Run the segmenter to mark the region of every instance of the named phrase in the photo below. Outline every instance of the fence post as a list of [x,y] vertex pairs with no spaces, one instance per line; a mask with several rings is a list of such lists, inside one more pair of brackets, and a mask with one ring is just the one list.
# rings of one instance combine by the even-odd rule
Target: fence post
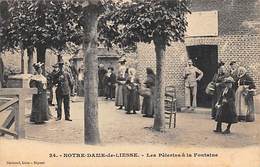
[[24,116],[25,110],[25,100],[26,96],[23,92],[20,94],[19,95],[18,110],[16,110],[15,117],[15,130],[17,133],[17,139],[25,138],[24,119],[25,120]]

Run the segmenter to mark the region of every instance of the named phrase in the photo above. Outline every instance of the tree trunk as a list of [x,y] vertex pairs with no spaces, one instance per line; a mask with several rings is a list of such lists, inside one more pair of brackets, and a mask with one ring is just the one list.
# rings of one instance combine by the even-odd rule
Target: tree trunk
[[21,41],[20,43],[21,57],[21,69],[20,70],[21,74],[24,74],[24,49],[23,44]]
[[27,48],[28,63],[28,74],[32,74],[33,72],[33,48]]
[[84,46],[83,44],[85,63],[85,70],[84,75],[85,73],[84,84],[85,99],[84,106],[84,134],[85,144],[89,144],[93,145],[101,143],[100,142],[100,136],[98,122],[98,113],[97,90],[97,69],[98,71],[97,64],[97,55],[95,52],[96,48],[97,26],[98,13],[97,10],[98,6],[94,5],[91,5],[87,8],[89,9],[84,19],[85,20],[84,33]]
[[165,129],[165,123],[164,108],[165,90],[165,75],[164,77],[165,71],[165,45],[157,41],[158,42],[153,42],[155,43],[156,61],[156,75],[155,94],[155,116],[153,128],[154,129],[157,131],[164,131]]
[[44,63],[43,68],[42,66],[43,74],[44,76],[45,74],[45,61],[46,47],[42,45],[36,47],[37,55],[37,62],[39,62]]
[[21,48],[21,74],[24,74],[25,70],[24,69],[24,50],[25,49]]

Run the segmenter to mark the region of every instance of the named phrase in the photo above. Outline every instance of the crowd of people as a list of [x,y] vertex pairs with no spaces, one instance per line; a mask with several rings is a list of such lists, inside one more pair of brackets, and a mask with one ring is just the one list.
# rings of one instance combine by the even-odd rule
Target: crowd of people
[[218,69],[212,80],[209,84],[206,91],[208,94],[212,95],[212,114],[211,112],[212,119],[216,120],[217,124],[216,129],[213,131],[218,133],[222,131],[221,125],[223,122],[228,124],[227,129],[222,133],[226,134],[230,133],[230,129],[231,125],[240,121],[251,122],[255,121],[255,112],[253,96],[254,96],[256,92],[256,88],[253,79],[249,75],[245,67],[239,66],[237,62],[233,61],[229,64],[230,66],[229,70],[226,69],[224,62],[220,61],[218,64]]
[[[217,123],[216,129],[213,131],[218,133],[223,131],[222,130],[221,126],[223,122],[228,124],[227,129],[222,133],[226,134],[230,133],[231,125],[240,121],[253,122],[255,119],[255,114],[254,101],[253,97],[256,93],[256,88],[253,79],[250,77],[248,72],[245,67],[239,66],[237,62],[233,61],[229,63],[229,68],[226,67],[224,62],[219,61],[217,71],[205,90],[207,94],[211,96],[212,100],[211,115],[212,119],[216,121]],[[184,69],[183,74],[184,79],[185,95],[185,105],[186,109],[194,110],[197,106],[197,82],[201,80],[203,76],[203,72],[193,65],[192,60],[188,60],[187,65]]]
[[[115,99],[115,106],[117,106],[119,110],[125,110],[127,114],[136,114],[137,111],[141,111],[144,117],[153,117],[154,111],[154,103],[153,96],[154,98],[155,74],[151,68],[147,68],[147,77],[146,81],[142,84],[136,74],[136,70],[133,68],[127,68],[126,63],[126,59],[122,57],[119,61],[119,66],[117,72],[117,76],[114,72],[114,68],[110,67],[106,70],[103,64],[99,65],[98,75],[99,77],[98,92],[99,96],[103,96],[106,99]],[[143,101],[141,108],[140,100],[140,96],[144,96]]]
[[[231,125],[240,121],[252,122],[255,121],[255,112],[253,95],[254,97],[256,88],[253,80],[249,75],[245,67],[239,66],[237,62],[233,61],[229,64],[231,66],[227,69],[224,62],[219,61],[217,71],[206,89],[206,93],[212,97],[211,117],[218,123],[214,132],[229,134]],[[146,78],[144,83],[141,83],[134,68],[128,68],[126,65],[126,59],[123,57],[119,59],[119,66],[116,74],[113,67],[109,67],[105,69],[104,65],[100,64],[98,68],[98,95],[107,100],[111,100],[115,99],[115,105],[120,110],[125,110],[125,114],[135,114],[140,110],[144,117],[148,117],[152,118],[154,116],[155,98],[155,73],[150,67],[146,68]],[[30,81],[30,87],[34,87],[38,88],[38,94],[34,94],[32,100],[32,109],[30,121],[38,124],[49,120],[52,116],[49,109],[49,105],[53,105],[52,101],[53,95],[52,91],[54,86],[56,87],[57,115],[56,121],[62,120],[62,102],[64,107],[65,120],[72,121],[70,117],[70,97],[80,92],[84,96],[84,76],[82,71],[77,71],[70,65],[64,64],[63,60],[59,60],[59,62],[53,66],[54,68],[47,78],[42,74],[42,63],[35,63],[33,66],[35,70],[35,74]],[[193,65],[192,61],[188,59],[187,67],[185,67],[183,73],[185,89],[185,107],[193,109],[198,105],[196,103],[197,83],[203,76],[203,72]],[[222,123],[227,123],[228,125],[225,131],[222,132]],[[47,90],[51,91],[50,92],[49,102],[47,99]],[[140,96],[144,97],[141,106],[140,102]]]

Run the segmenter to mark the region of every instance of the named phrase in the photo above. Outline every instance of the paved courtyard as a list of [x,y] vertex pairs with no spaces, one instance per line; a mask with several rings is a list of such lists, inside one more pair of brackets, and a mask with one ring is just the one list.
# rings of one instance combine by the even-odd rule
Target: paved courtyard
[[[216,134],[212,131],[215,127],[215,123],[212,119],[211,121],[209,112],[205,111],[196,111],[199,113],[177,113],[177,127],[169,129],[164,133],[152,131],[149,127],[153,126],[153,119],[149,118],[144,118],[140,113],[136,114],[127,115],[124,110],[118,110],[114,105],[114,101],[106,101],[99,98],[99,125],[102,143],[102,145],[117,144],[125,143],[130,144],[156,144],[185,146],[212,147],[240,147],[260,144],[260,128],[259,114],[256,115],[256,121],[251,123],[238,123],[231,127],[232,133],[228,135]],[[55,121],[55,117],[46,123],[41,125],[30,124],[28,116],[26,119],[26,124],[25,128],[26,132],[26,139],[57,143],[75,143],[77,144],[84,143],[84,102],[75,102],[71,104],[71,116],[73,122],[65,121],[64,118],[60,121]],[[52,115],[57,116],[52,106]]]

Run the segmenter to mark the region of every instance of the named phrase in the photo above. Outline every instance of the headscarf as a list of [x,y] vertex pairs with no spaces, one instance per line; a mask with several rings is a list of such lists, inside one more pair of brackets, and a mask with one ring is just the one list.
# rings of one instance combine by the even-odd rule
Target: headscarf
[[246,68],[244,67],[239,67],[238,70],[238,77],[240,78],[244,76],[247,72]]
[[136,72],[137,71],[133,68],[129,68],[129,72],[128,70],[130,76],[135,76]]

